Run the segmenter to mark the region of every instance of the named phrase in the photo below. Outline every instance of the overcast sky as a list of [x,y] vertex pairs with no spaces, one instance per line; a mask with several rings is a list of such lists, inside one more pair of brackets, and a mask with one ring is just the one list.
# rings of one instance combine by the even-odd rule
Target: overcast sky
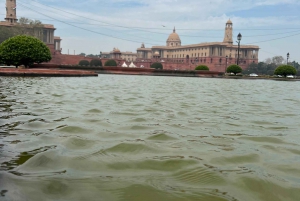
[[[286,58],[286,54],[290,52],[290,59],[300,62],[300,0],[109,0],[105,1],[101,0],[41,0],[37,1],[27,0],[17,0],[17,17],[25,17],[39,20],[47,24],[53,24],[57,28],[55,35],[61,37],[63,53],[78,54],[82,52],[89,54],[99,54],[100,51],[104,52],[109,51],[116,47],[123,51],[135,51],[144,42],[147,48],[156,45],[165,45],[166,41],[174,26],[182,41],[182,45],[195,44],[205,42],[223,42],[225,23],[229,18],[233,21],[234,35],[234,41],[236,41],[236,35],[240,32],[243,36],[241,44],[251,44],[260,46],[259,60],[262,61],[269,57],[280,55]],[[5,15],[5,0],[0,0],[0,16],[4,21]]]

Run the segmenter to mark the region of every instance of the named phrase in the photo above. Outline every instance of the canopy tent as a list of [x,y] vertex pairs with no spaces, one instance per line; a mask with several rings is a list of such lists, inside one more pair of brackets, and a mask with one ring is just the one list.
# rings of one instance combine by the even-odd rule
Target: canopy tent
[[124,62],[122,65],[122,67],[128,67],[126,63]]
[[128,66],[132,68],[136,68],[137,66],[133,64],[133,62],[131,62],[131,64]]

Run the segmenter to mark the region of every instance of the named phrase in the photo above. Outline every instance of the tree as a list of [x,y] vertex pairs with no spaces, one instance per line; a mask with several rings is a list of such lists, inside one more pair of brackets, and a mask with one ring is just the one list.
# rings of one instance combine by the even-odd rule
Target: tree
[[84,53],[81,53],[77,55],[81,56],[86,56],[86,54]]
[[86,55],[86,57],[97,58],[98,58],[98,55],[97,55],[90,54]]
[[25,65],[23,66],[27,67],[35,63],[38,63],[47,62],[51,60],[51,54],[49,49],[43,42],[36,38],[31,36],[22,35],[18,35],[8,39],[2,43],[1,42],[0,49],[0,58],[2,58],[3,63],[7,65],[14,65],[17,67],[20,65]]
[[161,63],[157,62],[153,63],[150,67],[152,68],[159,69],[163,69],[163,65]]
[[285,60],[282,56],[274,56],[272,59],[272,63],[273,63],[278,66],[278,65],[282,65]]
[[242,68],[240,66],[236,65],[230,65],[227,69],[227,71],[225,72],[230,73],[234,73],[236,76],[237,73],[241,73],[242,72]]
[[82,66],[89,66],[90,64],[91,63],[87,60],[81,60],[80,62],[79,60],[79,65]]
[[290,65],[294,67],[299,70],[300,68],[300,64],[298,62],[294,61],[293,62],[289,62],[288,65]]
[[92,59],[90,62],[90,66],[102,66],[102,64],[101,60],[97,59]]
[[117,66],[117,62],[114,60],[109,60],[105,62],[105,66]]
[[196,67],[195,70],[208,70],[209,72],[209,68],[205,65],[200,65]]
[[277,67],[274,73],[276,75],[283,75],[285,77],[288,75],[296,75],[297,71],[296,70],[293,66],[287,65],[282,65],[278,67]]

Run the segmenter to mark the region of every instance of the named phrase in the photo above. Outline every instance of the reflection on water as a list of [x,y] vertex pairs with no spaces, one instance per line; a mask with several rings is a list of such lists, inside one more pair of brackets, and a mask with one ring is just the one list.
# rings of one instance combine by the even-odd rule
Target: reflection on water
[[20,78],[0,77],[0,200],[89,200],[127,200],[134,201],[161,200],[165,201],[200,200],[211,201],[220,200],[262,200],[266,201],[287,200],[300,200],[300,120],[300,86],[298,82],[280,82],[264,80],[237,80],[133,76],[100,75],[96,78]]

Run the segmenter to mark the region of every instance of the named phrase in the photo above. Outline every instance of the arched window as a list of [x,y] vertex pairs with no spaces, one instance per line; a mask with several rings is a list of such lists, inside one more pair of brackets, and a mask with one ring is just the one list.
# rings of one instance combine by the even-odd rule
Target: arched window
[[220,59],[219,62],[222,63],[222,59]]

